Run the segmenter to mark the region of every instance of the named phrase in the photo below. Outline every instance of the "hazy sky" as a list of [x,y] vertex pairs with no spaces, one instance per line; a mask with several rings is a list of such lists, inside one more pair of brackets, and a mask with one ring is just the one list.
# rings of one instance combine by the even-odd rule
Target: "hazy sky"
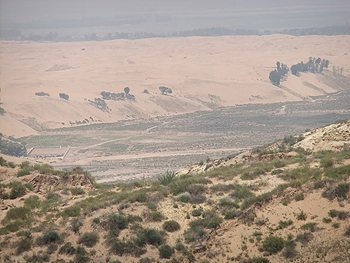
[[93,30],[137,31],[156,32],[170,32],[178,30],[187,30],[198,28],[220,27],[262,29],[276,27],[282,23],[282,27],[299,27],[303,25],[307,27],[333,25],[350,25],[350,0],[295,0],[291,1],[281,0],[121,0],[13,0],[0,0],[0,28],[26,30],[54,30],[63,32],[74,28],[78,32],[77,28]]

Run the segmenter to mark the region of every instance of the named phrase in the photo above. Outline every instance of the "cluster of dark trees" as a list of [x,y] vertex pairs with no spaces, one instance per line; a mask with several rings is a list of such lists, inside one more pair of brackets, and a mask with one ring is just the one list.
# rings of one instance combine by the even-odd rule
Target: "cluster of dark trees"
[[59,96],[60,98],[68,101],[69,99],[69,95],[65,93],[59,93]]
[[328,68],[329,64],[329,60],[319,58],[309,57],[309,58],[308,62],[304,63],[305,62],[301,62],[291,66],[291,70],[292,74],[298,76],[300,72],[304,72],[321,73],[323,72],[324,68]]
[[164,86],[160,86],[159,89],[162,95],[165,95],[172,94],[172,89]]
[[106,100],[117,100],[115,101],[122,100],[128,100],[135,101],[135,96],[131,94],[130,93],[130,89],[129,87],[125,87],[124,90],[124,92],[119,93],[115,93],[111,92],[103,91],[100,93],[103,99]]
[[49,93],[41,92],[36,92],[35,95],[38,96],[50,96]]
[[16,156],[25,156],[27,153],[26,146],[21,143],[17,141],[14,140],[16,139],[8,138],[10,139],[0,137],[0,152],[7,155]]
[[[326,59],[317,58],[313,57],[309,57],[309,59],[307,63],[302,62],[295,64],[291,66],[290,70],[293,75],[299,76],[299,72],[303,72],[322,73],[325,68],[328,68],[330,62]],[[286,65],[279,62],[277,62],[276,65],[276,69],[275,69],[269,73],[269,78],[273,85],[278,86],[279,86],[282,79],[288,74],[289,70],[289,69]]]
[[285,64],[278,62],[276,64],[276,69],[270,72],[269,77],[270,81],[276,86],[279,86],[281,81],[283,78],[283,77],[287,75],[289,71],[289,68]]

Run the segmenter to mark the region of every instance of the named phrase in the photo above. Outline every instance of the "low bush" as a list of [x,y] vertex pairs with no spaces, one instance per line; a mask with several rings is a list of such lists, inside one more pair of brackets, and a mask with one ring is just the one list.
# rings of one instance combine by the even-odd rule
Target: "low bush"
[[90,257],[89,259],[88,252],[82,247],[78,246],[76,250],[76,254],[74,258],[74,263],[85,263],[90,262]]
[[150,228],[145,228],[147,229],[143,229],[137,233],[137,236],[138,244],[145,245],[143,244],[148,244],[156,246],[162,245],[164,243],[165,239],[164,240],[165,232]]
[[61,237],[59,233],[57,231],[52,230],[45,232],[43,235],[37,238],[37,244],[40,245],[48,245],[56,243],[59,243],[61,241]]
[[302,231],[303,230],[307,230],[311,232],[314,232],[318,230],[317,223],[311,222],[309,223],[307,223],[301,226]]
[[163,245],[159,247],[159,252],[160,258],[163,258],[170,259],[174,252],[174,249],[168,245]]
[[108,217],[107,221],[109,229],[117,229],[122,230],[128,227],[128,222],[129,224],[127,217],[121,214],[116,213],[114,214],[110,214]]
[[296,241],[300,242],[301,244],[305,246],[307,244],[312,240],[314,236],[313,235],[311,232],[305,232],[298,234],[296,238]]
[[31,211],[29,208],[25,207],[14,207],[7,211],[7,213],[4,220],[6,221],[13,220],[19,220],[26,221],[30,219],[31,217]]
[[41,203],[39,197],[36,195],[31,195],[33,196],[29,196],[26,200],[25,198],[24,205],[24,206],[30,208],[30,209],[39,208]]
[[197,217],[201,216],[203,212],[203,209],[201,208],[197,208],[199,209],[194,209],[191,213],[192,216]]
[[296,217],[298,220],[303,220],[303,221],[307,219],[307,216],[304,211],[299,211],[301,212],[297,214]]
[[246,261],[243,262],[245,263],[270,263],[269,259],[262,257],[255,257]]
[[335,218],[335,217],[340,220],[346,220],[349,216],[349,212],[345,211],[335,210],[336,209],[331,209],[328,213],[331,218]]
[[78,244],[82,244],[86,246],[87,247],[91,247],[95,246],[99,239],[97,234],[93,232],[86,232],[79,238],[78,243]]
[[146,216],[149,221],[156,222],[161,222],[164,218],[164,217],[161,212],[157,211],[149,211],[146,215]]
[[62,211],[62,216],[65,217],[76,217],[80,216],[81,208],[78,206],[72,206],[67,208]]
[[10,196],[10,199],[15,199],[24,196],[26,193],[26,188],[22,183],[18,182],[14,182],[10,185],[11,187]]
[[163,225],[163,229],[168,232],[174,232],[179,230],[180,228],[180,224],[174,220],[168,220],[170,221],[165,221]]
[[31,250],[32,244],[32,238],[30,237],[25,237],[21,239],[20,239],[17,244],[16,250],[16,254],[18,255],[23,253],[23,252]]
[[76,250],[73,246],[71,242],[68,242],[64,244],[59,250],[59,254],[74,255],[76,251]]
[[275,254],[279,252],[284,248],[285,244],[285,240],[279,237],[273,236],[271,235],[265,239],[262,243],[262,249],[267,252],[271,254]]
[[230,194],[230,196],[237,199],[241,201],[242,200],[254,197],[256,195],[252,192],[251,192],[247,186],[241,185],[236,184],[234,190],[234,192]]

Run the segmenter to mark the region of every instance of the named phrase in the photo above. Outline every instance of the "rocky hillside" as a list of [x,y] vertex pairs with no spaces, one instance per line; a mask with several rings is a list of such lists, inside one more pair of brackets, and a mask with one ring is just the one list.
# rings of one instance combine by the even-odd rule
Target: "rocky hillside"
[[0,262],[202,262],[340,262],[350,262],[350,202],[350,156],[349,141],[350,121],[335,124],[296,136],[291,136],[270,145],[242,153],[236,156],[191,167],[178,174],[168,172],[156,180],[110,185],[96,185],[86,172],[78,168],[71,171],[57,171],[48,165],[23,163],[19,165],[1,159],[0,174],[0,222]]

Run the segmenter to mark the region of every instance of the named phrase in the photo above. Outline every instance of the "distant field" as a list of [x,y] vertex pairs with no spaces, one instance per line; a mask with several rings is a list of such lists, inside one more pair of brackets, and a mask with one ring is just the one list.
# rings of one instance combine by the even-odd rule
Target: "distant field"
[[314,97],[309,101],[267,104],[254,104],[222,108],[211,111],[205,111],[166,117],[160,117],[148,120],[122,121],[109,124],[99,124],[69,128],[50,130],[43,135],[25,137],[20,139],[31,147],[72,146],[71,150],[64,160],[54,160],[52,164],[57,167],[64,168],[75,166],[81,166],[88,170],[100,181],[106,181],[127,180],[139,178],[156,176],[168,170],[175,170],[191,164],[211,158],[218,158],[233,154],[246,148],[262,145],[291,134],[297,134],[309,129],[344,119],[350,119],[350,90],[340,92],[330,95]]

